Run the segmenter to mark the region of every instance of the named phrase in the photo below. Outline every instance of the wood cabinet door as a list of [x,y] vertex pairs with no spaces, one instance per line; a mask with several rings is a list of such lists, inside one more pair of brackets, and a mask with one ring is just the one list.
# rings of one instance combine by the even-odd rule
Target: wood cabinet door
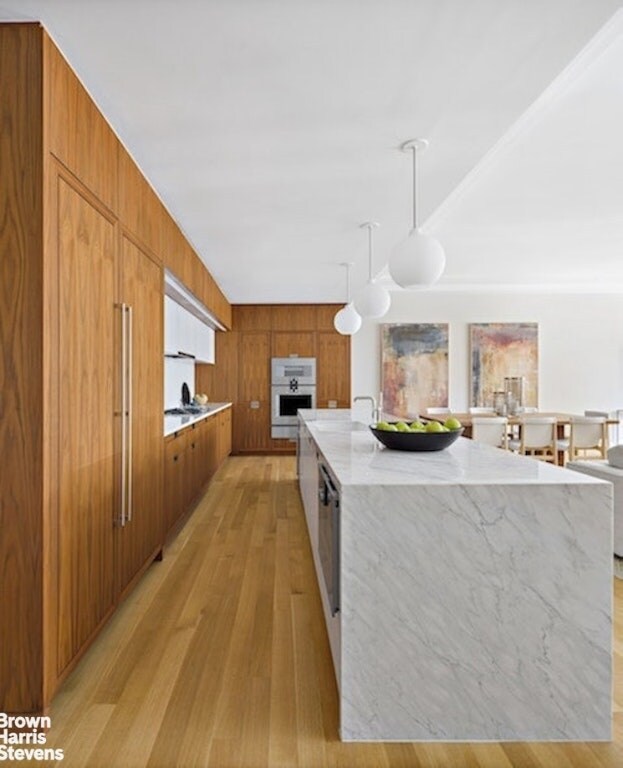
[[113,433],[115,326],[114,292],[116,231],[114,225],[94,203],[60,176],[56,180],[58,197],[59,317],[59,401],[58,444],[59,478],[58,558],[58,643],[57,670],[59,675],[94,632],[113,604],[114,437]]
[[288,357],[292,355],[296,355],[300,357],[315,357],[316,352],[315,345],[315,332],[282,332],[278,331],[272,333],[272,357]]
[[139,242],[144,243],[156,260],[163,251],[162,242],[164,237],[162,232],[163,224],[163,219],[166,214],[157,196],[124,147],[120,146],[119,151],[118,173],[119,204],[119,217],[128,231],[132,232]]
[[268,400],[270,387],[270,332],[241,332],[239,342],[239,400],[242,402],[256,400]]
[[232,443],[232,418],[231,409],[227,409],[220,414],[220,418],[218,427],[217,455],[219,464],[231,453]]
[[164,407],[163,384],[163,286],[161,268],[124,234],[121,239],[120,266],[120,290],[122,302],[132,309],[127,318],[127,354],[131,364],[127,373],[131,389],[131,405],[128,428],[130,432],[127,448],[128,484],[127,519],[124,526],[117,525],[115,532],[115,565],[118,592],[122,591],[163,541],[162,497],[163,493],[163,413]]
[[351,352],[350,337],[333,332],[320,331],[317,335],[317,373],[316,402],[318,408],[327,408],[333,400],[338,408],[349,408],[351,404]]
[[302,305],[271,305],[271,329],[274,331],[315,331],[317,322],[315,305]]
[[67,167],[112,211],[118,211],[118,156],[119,142],[115,134],[63,56],[48,36],[44,33],[44,50],[48,92],[46,117],[47,140],[50,151]]
[[235,414],[235,430],[236,450],[248,451],[255,450],[265,450],[270,447],[270,332],[240,332],[239,359],[239,400]]
[[187,437],[186,433],[166,439],[165,446],[164,495],[164,527],[166,532],[172,529],[186,510],[186,503],[187,485],[186,478],[187,472],[186,455]]
[[206,442],[206,426],[204,422],[201,422],[188,429],[187,448],[187,456],[188,460],[186,474],[187,493],[188,505],[190,505],[197,497],[205,481],[207,472],[206,461],[207,457]]
[[271,435],[270,400],[258,401],[258,408],[251,407],[248,402],[238,404],[234,406],[234,444],[233,448],[234,452],[268,451],[272,446]]
[[205,467],[204,484],[212,477],[218,468],[219,460],[218,450],[219,438],[219,429],[221,414],[216,415],[207,419],[204,439],[205,453]]

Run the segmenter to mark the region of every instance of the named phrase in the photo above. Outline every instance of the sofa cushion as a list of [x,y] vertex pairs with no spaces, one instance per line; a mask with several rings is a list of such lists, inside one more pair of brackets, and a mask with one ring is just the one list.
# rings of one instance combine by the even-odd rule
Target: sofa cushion
[[608,463],[612,466],[618,468],[623,468],[623,444],[621,445],[612,446],[607,452]]

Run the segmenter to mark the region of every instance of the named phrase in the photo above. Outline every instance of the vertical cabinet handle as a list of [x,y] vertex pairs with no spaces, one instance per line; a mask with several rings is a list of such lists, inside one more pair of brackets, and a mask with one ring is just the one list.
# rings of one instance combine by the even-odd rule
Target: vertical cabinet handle
[[121,472],[120,495],[120,514],[119,523],[122,528],[126,523],[126,486],[127,444],[126,416],[127,408],[127,389],[126,385],[127,371],[127,321],[126,305],[122,302],[119,306],[121,310],[121,378],[120,382],[121,394],[121,459],[120,466]]
[[121,399],[121,419],[120,508],[119,525],[123,527],[132,520],[133,502],[133,440],[132,429],[133,399],[132,384],[133,374],[132,370],[133,362],[133,322],[132,307],[123,302],[118,305],[121,311],[121,375],[120,379]]
[[126,305],[127,319],[127,374],[126,378],[127,394],[127,508],[126,516],[127,522],[131,522],[133,513],[133,312],[131,306]]

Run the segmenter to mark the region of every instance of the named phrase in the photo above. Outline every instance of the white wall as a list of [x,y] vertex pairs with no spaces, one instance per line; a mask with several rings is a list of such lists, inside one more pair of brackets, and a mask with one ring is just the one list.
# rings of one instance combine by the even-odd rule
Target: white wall
[[539,409],[581,413],[586,409],[611,410],[623,408],[623,296],[614,294],[586,295],[570,294],[418,291],[392,293],[392,306],[388,314],[379,321],[364,320],[362,327],[352,340],[352,395],[371,394],[377,396],[380,389],[380,323],[449,322],[449,387],[450,407],[457,412],[465,411],[469,405],[469,322],[539,322]]
[[191,359],[164,358],[164,388],[165,410],[181,406],[181,396],[182,384],[186,382],[189,388],[191,399],[195,395],[195,361]]

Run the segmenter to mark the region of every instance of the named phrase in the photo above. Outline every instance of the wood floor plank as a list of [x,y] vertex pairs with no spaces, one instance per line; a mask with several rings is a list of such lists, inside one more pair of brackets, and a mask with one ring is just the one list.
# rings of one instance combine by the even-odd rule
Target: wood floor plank
[[613,705],[613,739],[612,743],[348,744],[339,741],[337,690],[303,511],[300,503],[293,457],[234,457],[224,463],[184,528],[166,548],[164,561],[151,567],[57,694],[51,708],[52,726],[46,747],[65,748],[65,768],[335,768],[621,768],[623,764],[623,582],[614,580],[615,685]]

